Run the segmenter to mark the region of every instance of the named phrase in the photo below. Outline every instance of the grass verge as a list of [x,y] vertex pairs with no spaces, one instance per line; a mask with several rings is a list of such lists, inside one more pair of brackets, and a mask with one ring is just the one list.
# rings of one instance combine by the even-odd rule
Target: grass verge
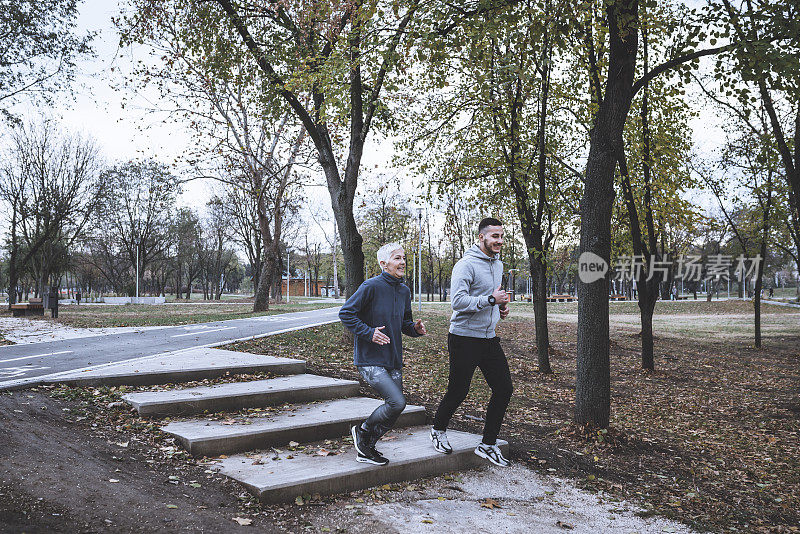
[[[253,313],[251,303],[222,303],[171,304],[155,305],[114,305],[104,306],[72,305],[60,307],[58,318],[54,320],[61,324],[77,328],[167,326],[201,323],[284,313],[306,311],[331,307],[331,304],[321,303],[299,304],[270,304],[270,311]],[[48,317],[37,320],[54,321]],[[11,316],[5,312],[2,316]]]

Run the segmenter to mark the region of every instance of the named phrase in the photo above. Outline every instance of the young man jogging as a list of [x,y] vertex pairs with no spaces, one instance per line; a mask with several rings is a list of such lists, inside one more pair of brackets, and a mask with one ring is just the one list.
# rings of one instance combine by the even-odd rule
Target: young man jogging
[[421,320],[413,321],[409,288],[402,282],[406,264],[404,249],[398,243],[388,243],[377,251],[377,259],[382,269],[382,273],[364,282],[342,307],[339,313],[340,321],[354,334],[354,363],[363,379],[384,398],[385,403],[380,406],[362,423],[351,428],[358,462],[386,465],[389,461],[375,449],[376,442],[394,425],[406,405],[402,389],[402,333],[416,338],[427,333]]
[[513,390],[508,363],[494,330],[500,318],[505,319],[509,313],[509,296],[501,287],[503,264],[497,257],[503,244],[504,231],[500,220],[487,218],[480,222],[478,230],[479,243],[471,246],[453,268],[451,279],[451,305],[453,310],[448,338],[449,366],[449,378],[447,391],[438,408],[431,431],[431,439],[437,452],[448,454],[453,452],[446,435],[446,429],[453,414],[466,397],[476,368],[480,368],[492,392],[486,414],[482,442],[475,448],[475,453],[497,465],[506,467],[511,464],[501,453],[496,441]]

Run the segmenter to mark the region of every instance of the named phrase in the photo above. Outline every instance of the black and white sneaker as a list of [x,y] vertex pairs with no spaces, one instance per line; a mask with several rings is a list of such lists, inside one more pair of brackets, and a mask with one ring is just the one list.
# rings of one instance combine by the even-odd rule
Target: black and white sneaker
[[388,464],[389,460],[380,454],[374,447],[369,445],[367,433],[362,429],[360,425],[353,425],[351,428],[351,433],[357,454],[357,462],[374,464],[375,465],[384,465]]
[[480,457],[487,459],[494,464],[503,467],[508,467],[512,464],[505,458],[504,458],[498,445],[487,445],[481,442],[476,448],[474,452]]
[[389,460],[376,451],[374,448],[370,448],[365,451],[367,454],[362,454],[361,452],[357,452],[357,462],[363,463],[367,463],[382,466],[388,464]]
[[453,452],[453,450],[449,443],[446,433],[446,431],[438,431],[431,427],[430,437],[434,447],[435,451],[445,454],[449,454]]

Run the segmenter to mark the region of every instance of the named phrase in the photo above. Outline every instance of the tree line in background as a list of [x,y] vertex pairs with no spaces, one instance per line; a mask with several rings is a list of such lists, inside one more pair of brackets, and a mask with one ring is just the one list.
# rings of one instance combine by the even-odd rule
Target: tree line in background
[[[336,228],[328,250],[341,250],[347,296],[377,268],[370,256],[381,242],[400,238],[411,251],[420,244],[428,293],[444,294],[449,269],[471,243],[477,218],[491,214],[504,220],[510,237],[504,255],[509,266],[531,274],[539,371],[550,372],[546,296],[552,287],[578,294],[576,423],[607,427],[610,410],[609,317],[610,277],[587,284],[575,279],[573,265],[579,254],[590,253],[608,263],[626,254],[645,260],[635,279],[642,326],[642,368],[655,369],[652,320],[657,299],[666,297],[670,284],[659,283],[650,268],[682,254],[697,253],[704,258],[729,252],[767,258],[753,273],[755,344],[760,347],[760,296],[767,272],[771,283],[800,262],[800,12],[796,2],[714,0],[697,9],[666,0],[473,0],[466,2],[395,0],[296,2],[129,0],[117,22],[124,44],[147,44],[159,61],[141,63],[130,77],[131,86],[159,88],[163,106],[175,120],[196,130],[200,141],[185,158],[193,178],[212,178],[223,185],[224,194],[209,205],[209,220],[200,225],[215,259],[208,278],[221,277],[225,243],[235,242],[245,252],[255,286],[255,311],[268,308],[270,290],[282,273],[286,243],[321,260],[320,245],[297,242],[304,226],[320,220],[300,221],[303,187],[323,175]],[[113,204],[129,192],[113,181],[123,176],[146,197],[174,193],[173,178],[164,171],[149,182],[145,165],[95,174],[80,190],[81,200],[46,213],[34,197],[39,178],[8,171],[3,197],[11,207],[8,274],[13,282],[23,271],[41,281],[52,271],[45,242],[92,247],[91,234],[122,235],[109,251],[106,272],[116,257],[129,270],[133,250],[158,272],[156,257],[172,254],[147,236],[147,213],[137,212],[127,230],[118,220],[139,204]],[[363,160],[370,139],[396,139],[396,159],[424,189],[423,199],[444,223],[431,230],[431,216],[420,221],[389,177],[369,179]],[[725,142],[718,154],[695,154],[690,125],[699,113],[699,103],[724,120]],[[174,258],[195,245],[194,232],[178,230],[172,240]],[[188,261],[172,261],[177,288],[197,273]],[[711,213],[691,201],[702,191],[719,204]],[[214,220],[217,212],[227,217],[227,239],[220,241]],[[12,63],[5,63],[0,78],[19,84]],[[172,224],[151,229],[154,235],[191,218],[177,213]],[[74,17],[74,3],[66,2],[60,25]],[[33,58],[40,48],[17,48],[10,53]],[[33,19],[32,25],[54,24],[49,18]],[[712,279],[706,293],[721,291]]]

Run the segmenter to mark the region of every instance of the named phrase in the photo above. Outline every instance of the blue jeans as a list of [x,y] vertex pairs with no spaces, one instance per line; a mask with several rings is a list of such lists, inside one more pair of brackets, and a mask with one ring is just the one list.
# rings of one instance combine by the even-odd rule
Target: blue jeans
[[369,433],[369,446],[374,446],[381,437],[393,427],[406,405],[406,401],[402,391],[402,370],[398,369],[389,370],[379,366],[359,366],[358,370],[364,380],[384,398],[385,403],[375,409],[361,427]]

